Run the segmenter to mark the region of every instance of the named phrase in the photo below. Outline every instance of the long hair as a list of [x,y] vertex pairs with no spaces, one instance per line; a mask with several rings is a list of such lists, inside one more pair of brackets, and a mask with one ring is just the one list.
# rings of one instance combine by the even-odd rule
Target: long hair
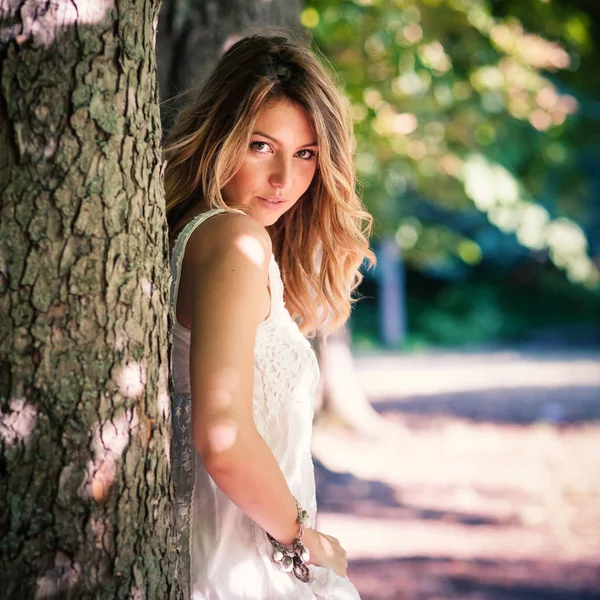
[[316,173],[308,189],[293,207],[267,228],[273,244],[273,251],[284,281],[286,307],[306,337],[314,337],[318,331],[325,337],[347,321],[356,298],[353,293],[364,278],[359,269],[366,257],[372,267],[376,261],[368,241],[374,222],[356,192],[356,176],[353,161],[353,126],[347,100],[332,77],[318,59],[318,50],[294,39],[291,32],[276,32],[250,35],[233,44],[222,57],[194,100],[182,109],[166,141],[164,152],[166,160],[165,183],[167,216],[171,237],[179,229],[181,217],[199,203],[211,208],[244,208],[225,204],[221,190],[235,174],[244,158],[250,142],[254,124],[261,110],[274,100],[287,99],[303,107],[309,115],[318,138],[319,150]]

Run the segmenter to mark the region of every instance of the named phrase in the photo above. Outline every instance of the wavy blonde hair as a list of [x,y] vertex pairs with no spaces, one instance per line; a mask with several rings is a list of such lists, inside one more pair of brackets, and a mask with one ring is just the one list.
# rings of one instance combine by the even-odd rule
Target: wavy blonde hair
[[182,109],[166,141],[164,153],[166,159],[165,182],[167,216],[171,239],[183,225],[182,217],[200,203],[208,208],[241,209],[245,207],[226,204],[220,191],[235,174],[248,149],[254,124],[261,110],[274,100],[287,99],[303,107],[311,118],[319,143],[317,171],[308,189],[295,205],[267,229],[284,282],[286,307],[306,337],[326,336],[345,323],[358,296],[352,295],[364,277],[359,270],[366,257],[372,267],[377,262],[368,242],[374,222],[356,192],[356,176],[353,161],[353,127],[348,101],[318,59],[318,50],[305,42],[296,40],[290,32],[278,30],[248,36],[233,44],[221,58],[195,100]]

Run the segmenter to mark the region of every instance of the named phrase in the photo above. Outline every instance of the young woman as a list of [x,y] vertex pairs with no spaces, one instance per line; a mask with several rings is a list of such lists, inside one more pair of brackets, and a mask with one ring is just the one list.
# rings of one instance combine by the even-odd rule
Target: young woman
[[346,577],[347,555],[336,539],[314,529],[316,509],[314,474],[310,452],[312,399],[319,377],[318,362],[306,337],[335,330],[349,317],[353,291],[363,278],[358,270],[365,257],[375,262],[367,240],[373,222],[355,192],[352,125],[346,101],[308,46],[280,33],[248,36],[234,44],[221,59],[194,102],[181,112],[167,142],[165,184],[172,251],[172,308],[173,458],[182,582],[188,599],[356,600],[359,595]]

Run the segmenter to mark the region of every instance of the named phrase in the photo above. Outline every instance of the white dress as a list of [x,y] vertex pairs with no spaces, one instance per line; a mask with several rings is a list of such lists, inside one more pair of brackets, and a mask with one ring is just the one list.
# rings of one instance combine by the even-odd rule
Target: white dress
[[[330,570],[310,565],[310,583],[303,583],[290,573],[281,572],[271,559],[273,550],[265,532],[240,510],[218,487],[204,468],[192,442],[191,431],[191,404],[189,374],[190,331],[177,322],[175,316],[180,270],[186,244],[194,229],[211,216],[226,211],[214,209],[198,215],[187,224],[177,238],[171,258],[171,311],[173,327],[171,370],[173,389],[173,424],[172,461],[176,500],[177,541],[181,559],[181,582],[186,600],[360,600],[357,591],[347,578],[340,577]],[[314,472],[310,449],[313,415],[312,400],[319,378],[319,369],[314,351],[288,312],[283,299],[283,285],[277,263],[272,255],[269,270],[271,310],[268,318],[259,324],[254,347],[254,379],[253,412],[256,427],[276,457],[292,493],[309,513],[311,527],[315,525],[316,503]]]

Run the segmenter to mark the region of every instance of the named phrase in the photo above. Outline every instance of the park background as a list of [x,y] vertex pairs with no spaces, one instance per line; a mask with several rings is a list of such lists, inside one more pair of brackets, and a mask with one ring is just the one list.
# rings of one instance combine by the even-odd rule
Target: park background
[[[600,148],[600,71],[597,67],[600,8],[594,1],[517,0],[310,0],[304,3],[272,3],[219,30],[224,48],[250,27],[272,23],[306,27],[351,101],[356,137],[356,164],[362,197],[375,219],[373,243],[378,259],[377,269],[367,270],[347,329],[335,336],[328,350],[320,353],[323,384],[313,440],[320,516],[317,527],[340,538],[350,557],[349,573],[365,600],[590,600],[600,596]],[[178,64],[179,83],[162,76],[163,98],[195,83],[189,70],[182,73]]]
[[[317,43],[339,74],[352,104],[358,142],[356,164],[364,188],[363,197],[376,218],[376,239],[382,264],[361,290],[366,297],[353,312],[353,342],[358,349],[383,343],[408,348],[532,342],[599,343],[598,262],[600,237],[599,72],[597,67],[598,7],[594,2],[527,1],[379,1],[313,2],[302,12],[301,21],[313,31]],[[384,314],[392,302],[400,301],[402,319],[396,323]],[[404,266],[387,273],[390,261]]]
[[363,196],[375,217],[379,266],[360,288],[365,297],[355,307],[351,321],[357,381],[383,421],[360,440],[345,427],[317,427],[315,438],[323,529],[333,528],[354,558],[349,569],[365,599],[584,600],[600,596],[600,308],[598,268],[600,263],[600,71],[597,67],[600,7],[594,2],[433,0],[364,2],[309,2],[301,18],[339,74],[353,107],[357,139],[357,169],[364,187]]
[[325,344],[315,339],[321,374],[313,441],[319,507],[318,528],[339,538],[350,556],[349,573],[365,600],[589,600],[600,597],[600,351],[598,343],[599,193],[598,3],[593,0],[379,0],[325,2],[276,0],[8,0],[0,3],[0,599],[180,599],[170,455],[169,334],[169,270],[161,142],[187,89],[200,81],[228,45],[257,26],[285,25],[310,31],[352,103],[360,192],[375,219],[376,270],[367,270],[350,323]]

